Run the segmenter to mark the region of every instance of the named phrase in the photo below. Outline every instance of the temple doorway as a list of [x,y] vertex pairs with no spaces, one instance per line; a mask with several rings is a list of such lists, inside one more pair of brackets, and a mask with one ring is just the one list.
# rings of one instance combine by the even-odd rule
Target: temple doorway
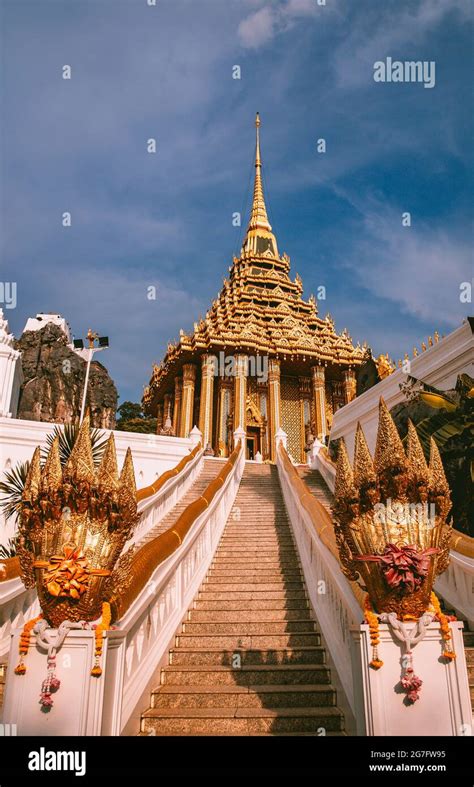
[[246,456],[247,460],[254,460],[256,455],[260,450],[260,430],[255,427],[248,427],[247,431],[246,440]]

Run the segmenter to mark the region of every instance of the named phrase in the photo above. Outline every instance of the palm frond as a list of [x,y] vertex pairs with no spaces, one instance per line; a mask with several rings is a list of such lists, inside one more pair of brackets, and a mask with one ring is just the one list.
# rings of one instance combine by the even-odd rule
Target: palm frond
[[[79,431],[79,425],[68,423],[61,426],[56,425],[53,431],[47,437],[47,445],[42,451],[42,459],[45,461],[55,437],[59,437],[59,450],[61,463],[64,467],[70,456]],[[95,466],[99,466],[107,442],[107,438],[101,430],[94,428],[90,430],[90,435],[93,459]]]
[[0,507],[6,519],[14,517],[19,513],[23,491],[30,464],[30,460],[19,463],[9,470],[5,471],[4,476],[4,480],[0,482],[0,492],[3,496],[0,500]]
[[17,552],[17,537],[10,537],[6,545],[0,543],[0,559],[6,559],[15,557]]

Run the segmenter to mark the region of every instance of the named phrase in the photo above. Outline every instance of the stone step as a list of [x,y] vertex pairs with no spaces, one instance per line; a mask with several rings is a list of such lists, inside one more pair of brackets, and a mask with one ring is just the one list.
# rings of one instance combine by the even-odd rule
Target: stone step
[[251,571],[244,573],[238,570],[226,572],[220,572],[216,570],[209,574],[204,587],[209,583],[230,584],[253,583],[257,585],[260,583],[271,583],[280,582],[286,585],[287,582],[299,583],[302,586],[302,579],[300,570],[294,569],[295,570],[275,573],[270,571],[264,572]]
[[279,599],[297,600],[295,599],[307,599],[307,595],[305,589],[301,589],[301,584],[298,589],[289,591],[280,589],[276,590],[268,591],[264,589],[255,590],[253,585],[251,590],[235,590],[235,585],[232,585],[230,591],[226,589],[221,585],[214,585],[214,589],[210,589],[207,585],[205,592],[199,590],[198,597],[199,600],[227,600],[231,599],[240,600]]
[[302,574],[299,566],[291,566],[282,569],[281,566],[269,566],[271,568],[258,566],[221,566],[218,562],[209,569],[208,577],[219,577],[223,576],[236,577],[285,577],[294,576],[302,579]]
[[276,684],[280,685],[297,684],[330,684],[330,672],[326,666],[319,664],[286,664],[284,665],[245,665],[236,670],[226,666],[193,666],[171,665],[164,667],[161,671],[161,685],[206,685],[210,686],[219,685],[240,685],[247,686]]
[[254,622],[250,622],[238,620],[213,620],[211,623],[207,622],[200,622],[186,621],[182,624],[183,632],[196,635],[209,634],[215,635],[224,634],[252,635],[253,634],[281,634],[285,633],[310,632],[316,630],[314,621],[309,618],[304,619],[284,620],[270,620]]
[[206,648],[188,647],[181,646],[170,650],[170,664],[175,666],[180,665],[198,666],[202,665],[235,667],[235,655],[239,656],[241,665],[264,664],[268,665],[325,663],[325,650],[320,645],[314,646],[288,647],[269,649],[242,650],[237,648],[226,650],[221,647],[210,647]]
[[250,650],[289,648],[297,648],[305,646],[319,646],[321,642],[319,631],[302,633],[260,634],[214,634],[189,634],[183,633],[175,635],[175,647],[200,648],[217,648],[237,650],[241,649]]
[[292,592],[300,590],[302,586],[301,581],[284,581],[284,580],[269,582],[259,581],[233,583],[225,582],[220,583],[210,580],[203,584],[202,589],[211,592],[227,591],[232,592],[240,592],[244,591],[253,592],[258,589],[262,592],[285,591]]
[[[279,560],[275,557],[267,557],[259,559],[258,563],[254,564],[261,569],[276,569],[276,570],[298,566],[300,566],[299,560],[296,554],[287,556],[284,560]],[[221,568],[228,568],[241,567],[245,568],[249,567],[249,563],[245,558],[237,557],[234,560],[229,557],[218,557],[220,558],[215,558],[212,564],[212,568],[218,566]]]
[[307,599],[269,599],[265,598],[254,600],[236,600],[232,598],[228,600],[223,599],[217,600],[211,600],[199,599],[194,602],[193,609],[211,611],[243,611],[247,610],[251,611],[264,610],[290,610],[305,609],[309,608],[309,603]]
[[335,707],[336,693],[334,687],[327,685],[322,686],[308,684],[303,686],[276,685],[272,686],[221,686],[209,687],[194,685],[175,686],[165,685],[159,687],[152,692],[152,708],[275,708],[310,707]]
[[142,732],[153,730],[156,734],[179,735],[213,735],[216,730],[221,734],[233,735],[237,734],[250,735],[260,732],[274,733],[279,732],[313,732],[323,734],[322,730],[343,731],[342,713],[336,708],[280,708],[276,709],[260,708],[209,708],[205,709],[191,708],[150,708],[142,717]]
[[219,611],[199,610],[193,609],[188,612],[188,621],[196,623],[199,622],[207,622],[220,623],[225,621],[249,623],[258,622],[295,621],[301,621],[312,620],[310,610],[308,609],[284,610],[243,610]]

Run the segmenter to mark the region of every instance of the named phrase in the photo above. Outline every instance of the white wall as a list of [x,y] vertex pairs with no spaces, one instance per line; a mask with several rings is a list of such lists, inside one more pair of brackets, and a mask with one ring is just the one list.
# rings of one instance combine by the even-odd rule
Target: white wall
[[[119,467],[123,462],[127,448],[131,448],[134,463],[137,487],[142,487],[151,483],[166,470],[172,468],[195,446],[191,439],[158,436],[153,434],[143,434],[114,431]],[[37,445],[45,446],[47,435],[53,431],[55,425],[50,423],[0,417],[0,480],[5,470],[20,462],[30,459]],[[14,533],[14,523],[10,520],[7,524],[0,513],[0,543],[5,543]],[[110,430],[102,430],[108,437]]]
[[[467,319],[461,326],[436,344],[410,361],[410,374],[429,384],[446,390],[454,387],[458,375],[464,372],[474,377],[474,336]],[[338,410],[334,415],[330,436],[330,441],[344,436],[351,460],[353,459],[354,441],[357,422],[360,421],[370,450],[374,453],[378,423],[378,409],[379,397],[383,397],[389,409],[406,399],[399,385],[406,382],[407,374],[400,369],[396,371],[353,401]]]

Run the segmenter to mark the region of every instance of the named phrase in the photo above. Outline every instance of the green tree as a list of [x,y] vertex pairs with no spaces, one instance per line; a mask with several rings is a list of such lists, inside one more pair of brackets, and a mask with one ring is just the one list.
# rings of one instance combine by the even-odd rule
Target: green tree
[[143,411],[141,404],[128,401],[124,401],[119,407],[117,411],[119,417],[116,423],[116,429],[122,431],[142,433],[156,433],[157,419],[152,417],[146,416]]

